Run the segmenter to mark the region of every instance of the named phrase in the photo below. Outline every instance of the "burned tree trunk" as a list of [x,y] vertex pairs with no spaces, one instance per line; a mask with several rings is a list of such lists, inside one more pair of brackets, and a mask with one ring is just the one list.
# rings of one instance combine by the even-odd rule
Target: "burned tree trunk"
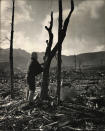
[[43,77],[42,83],[41,98],[44,99],[48,99],[48,92],[49,78],[49,70],[51,62],[51,49],[53,41],[53,35],[52,31],[53,23],[53,12],[51,12],[51,20],[49,29],[46,25],[45,28],[48,32],[49,34],[49,42],[48,40],[46,41],[47,45],[45,54],[44,58],[44,62]]
[[58,25],[59,23],[58,34],[58,63],[57,68],[58,66],[57,70],[58,68],[57,77],[57,90],[58,104],[60,103],[60,96],[61,82],[61,60],[62,62],[61,58],[62,44],[64,39],[66,35],[68,25],[71,14],[72,13],[74,9],[74,5],[73,0],[71,0],[71,10],[69,14],[64,23],[64,26],[62,26],[62,21],[63,23],[62,16],[62,9],[63,11],[62,6],[62,0],[59,0],[59,19],[58,23],[59,21]]
[[47,65],[45,62],[46,66],[45,64],[44,67],[43,76],[42,85],[41,98],[44,99],[48,99],[49,95],[48,97],[48,92],[49,78],[49,73],[50,63],[49,61]]
[[77,68],[77,59],[75,54],[74,56],[74,61],[75,65],[74,63],[75,68],[75,72]]
[[62,25],[62,0],[59,0],[59,26],[58,41],[54,48],[51,51],[51,49],[53,42],[53,35],[52,31],[53,23],[53,12],[51,12],[51,18],[50,27],[48,28],[47,26],[45,27],[49,34],[49,42],[48,40],[46,41],[47,45],[47,46],[44,58],[44,65],[43,78],[42,83],[41,98],[44,99],[48,98],[48,93],[49,77],[49,70],[52,58],[54,57],[58,49],[59,54],[58,52],[58,54],[59,58],[58,56],[58,65],[59,69],[58,78],[58,86],[57,93],[60,99],[60,89],[61,77],[60,79],[61,75],[61,54],[62,44],[64,39],[66,35],[67,29],[71,15],[74,9],[74,4],[73,0],[71,0],[71,10],[68,15],[64,22],[64,25]]
[[62,45],[59,43],[61,43],[61,39],[62,25],[62,0],[58,0],[59,8],[59,18],[58,25],[59,23],[58,28],[58,44],[59,42],[58,47],[58,55],[57,59],[58,57],[57,66],[57,90],[58,104],[60,101],[60,91],[61,85],[60,87],[61,83],[61,55]]
[[11,89],[11,98],[15,97],[13,95],[14,82],[13,78],[14,76],[13,63],[13,40],[14,26],[14,7],[15,9],[14,4],[15,0],[13,0],[13,5],[12,14],[12,18],[11,29],[11,33],[10,46],[10,54],[9,58],[10,60],[10,75]]

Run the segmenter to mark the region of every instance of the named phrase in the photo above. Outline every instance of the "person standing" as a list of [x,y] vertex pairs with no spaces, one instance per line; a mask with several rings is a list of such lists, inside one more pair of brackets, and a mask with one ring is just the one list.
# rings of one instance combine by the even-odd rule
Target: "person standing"
[[40,63],[39,65],[37,53],[36,52],[32,52],[31,57],[31,61],[28,69],[27,76],[28,91],[27,92],[27,100],[29,100],[29,104],[31,104],[33,101],[34,93],[36,88],[35,84],[36,80],[35,82],[35,77],[43,71],[43,69],[41,65]]

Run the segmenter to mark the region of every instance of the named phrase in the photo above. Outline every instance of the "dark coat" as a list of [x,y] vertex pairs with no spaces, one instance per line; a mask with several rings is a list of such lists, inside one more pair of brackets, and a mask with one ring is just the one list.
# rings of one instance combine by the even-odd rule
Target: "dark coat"
[[27,82],[29,85],[33,85],[34,87],[35,83],[35,76],[41,73],[43,70],[41,66],[38,62],[37,60],[33,59],[32,59],[30,64],[29,67],[27,75]]

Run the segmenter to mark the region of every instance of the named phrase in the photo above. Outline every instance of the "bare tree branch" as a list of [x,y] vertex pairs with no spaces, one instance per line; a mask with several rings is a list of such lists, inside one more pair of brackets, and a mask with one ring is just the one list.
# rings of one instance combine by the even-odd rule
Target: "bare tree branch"
[[66,33],[69,22],[71,15],[74,9],[74,4],[73,0],[71,0],[71,10],[68,15],[68,16],[65,20],[63,28],[63,33],[65,34]]
[[53,12],[51,12],[51,17],[50,26],[49,27],[45,26],[45,28],[48,32],[49,36],[49,41],[47,40],[46,42],[47,44],[45,56],[44,58],[49,57],[51,52],[51,49],[53,41],[53,35],[52,31],[53,23]]
[[58,34],[58,38],[59,40],[61,29],[62,31],[62,21],[63,23],[62,16],[62,10],[63,12],[62,5],[62,0],[57,1],[59,2],[59,21]]
[[[65,20],[63,28],[61,32],[62,32],[61,35],[61,43],[62,43],[65,37],[67,29],[70,19],[71,15],[74,10],[74,2],[75,1],[71,0],[71,11],[70,11],[68,16]],[[53,58],[57,50],[58,46],[58,41],[57,43],[53,49],[52,48],[51,55],[51,60]]]

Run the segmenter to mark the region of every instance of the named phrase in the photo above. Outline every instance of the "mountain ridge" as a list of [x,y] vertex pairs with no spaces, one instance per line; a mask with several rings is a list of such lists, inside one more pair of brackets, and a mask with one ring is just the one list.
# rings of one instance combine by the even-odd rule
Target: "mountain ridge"
[[[86,66],[90,65],[92,66],[105,65],[105,51],[101,51],[99,52],[91,52],[87,53],[79,54],[75,56],[76,55],[65,56],[67,55],[62,55],[62,66],[67,67],[65,66],[69,66],[71,67],[75,66],[75,62],[76,60],[76,65],[77,67],[82,66]],[[14,67],[15,67],[21,70],[27,70],[28,66],[29,61],[30,63],[30,58],[31,54],[24,50],[20,49],[14,49]],[[9,49],[0,49],[0,61],[9,61]],[[37,52],[38,54],[38,59],[40,63],[43,63],[43,60],[44,52]],[[57,62],[56,58],[54,57],[52,61],[51,66],[52,67],[56,66]]]

